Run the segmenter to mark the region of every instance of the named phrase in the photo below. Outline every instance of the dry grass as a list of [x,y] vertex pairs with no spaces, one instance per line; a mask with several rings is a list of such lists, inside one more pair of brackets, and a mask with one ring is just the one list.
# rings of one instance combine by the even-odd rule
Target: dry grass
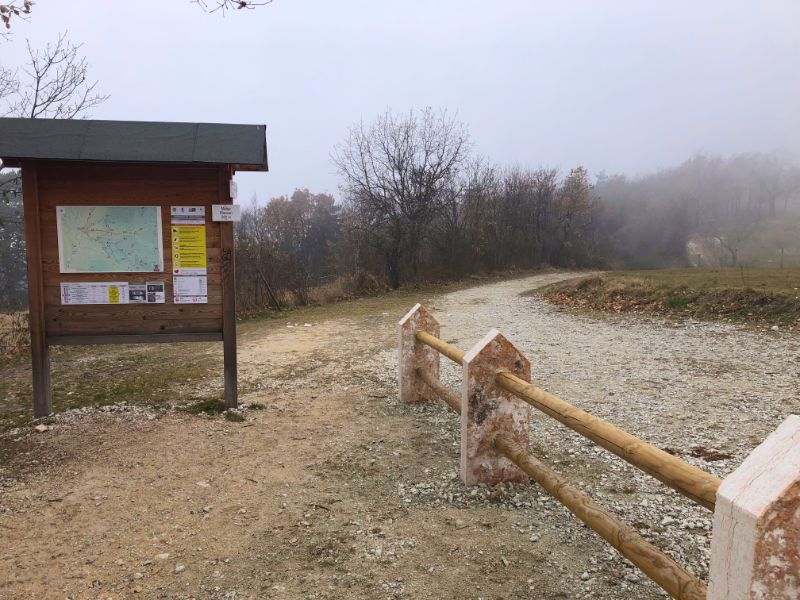
[[312,304],[327,304],[333,302],[337,302],[351,297],[348,291],[348,281],[343,277],[339,277],[334,280],[311,289],[309,293],[309,302]]
[[800,326],[800,268],[784,269],[765,268],[755,269],[686,269],[612,272],[601,276],[572,280],[539,291],[552,301],[560,304],[616,312],[649,312],[686,315],[693,318],[726,320],[785,325],[793,327]]
[[30,341],[28,331],[28,324],[27,313],[23,312],[14,312],[16,313],[4,314],[0,313],[0,355],[15,354],[24,351],[29,347]]

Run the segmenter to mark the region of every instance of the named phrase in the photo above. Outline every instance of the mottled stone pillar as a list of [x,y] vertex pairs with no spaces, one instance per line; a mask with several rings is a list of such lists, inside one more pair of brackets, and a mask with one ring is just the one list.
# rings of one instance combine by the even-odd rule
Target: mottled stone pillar
[[417,341],[414,334],[418,330],[424,331],[436,337],[440,337],[440,327],[438,321],[421,304],[417,304],[399,321],[398,328],[399,345],[398,372],[399,398],[402,402],[411,403],[436,399],[435,393],[416,375],[416,368],[421,367],[433,374],[435,378],[439,378],[440,355],[437,351]]
[[530,382],[530,363],[497,329],[493,329],[465,355],[463,365],[461,428],[461,454],[460,471],[462,480],[468,485],[480,483],[495,484],[501,482],[523,482],[529,480],[528,476],[508,459],[498,453],[492,446],[492,438],[495,433],[502,431],[511,433],[523,447],[528,448],[527,424],[530,408],[525,402],[495,384],[494,375],[498,369],[505,369],[526,381]]
[[709,600],[800,599],[800,416],[792,415],[744,460],[741,466],[725,479],[718,490],[714,518],[710,575]]

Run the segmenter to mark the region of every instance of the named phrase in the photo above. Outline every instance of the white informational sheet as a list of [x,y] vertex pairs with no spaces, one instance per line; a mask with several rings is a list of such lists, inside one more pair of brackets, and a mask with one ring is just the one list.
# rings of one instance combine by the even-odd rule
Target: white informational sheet
[[128,302],[131,304],[143,304],[147,303],[146,284],[138,284],[130,283],[128,287]]
[[205,225],[205,206],[171,206],[171,224],[176,225]]
[[208,297],[204,295],[205,296],[175,296],[174,300],[174,304],[208,304]]
[[173,276],[174,296],[200,296],[207,295],[207,276],[193,276],[185,275],[183,276]]
[[165,284],[162,280],[161,282],[147,282],[147,303],[154,304],[162,304],[166,302]]
[[62,305],[114,304],[129,304],[129,284],[125,282],[105,282],[101,283],[87,282],[61,282],[60,287]]
[[132,304],[161,304],[165,303],[165,286],[164,282],[147,282],[145,283],[139,283],[135,284],[131,283],[128,286],[128,302]]

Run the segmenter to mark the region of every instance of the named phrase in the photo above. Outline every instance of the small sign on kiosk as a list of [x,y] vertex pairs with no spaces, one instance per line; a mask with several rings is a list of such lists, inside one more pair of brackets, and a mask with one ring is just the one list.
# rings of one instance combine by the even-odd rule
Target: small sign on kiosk
[[241,207],[237,204],[232,204],[222,205],[216,204],[212,206],[212,220],[215,222],[239,222],[241,219]]

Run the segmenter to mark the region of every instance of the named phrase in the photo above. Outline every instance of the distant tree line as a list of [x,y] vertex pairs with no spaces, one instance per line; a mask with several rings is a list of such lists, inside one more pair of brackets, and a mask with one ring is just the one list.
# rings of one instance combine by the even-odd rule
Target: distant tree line
[[[266,203],[247,206],[235,230],[238,304],[243,313],[377,292],[419,282],[448,280],[479,273],[546,266],[574,268],[656,268],[688,265],[692,240],[714,243],[721,265],[737,265],[742,246],[762,224],[796,214],[800,197],[800,169],[791,161],[774,155],[754,154],[721,158],[698,156],[674,168],[637,178],[589,174],[581,165],[564,173],[552,168],[501,167],[473,153],[466,127],[447,113],[428,109],[399,115],[388,112],[368,124],[356,124],[332,156],[341,178],[341,198],[300,189]],[[11,172],[0,183],[0,306],[7,309],[25,305],[25,271],[21,197],[18,178]]]
[[587,170],[578,167],[562,177],[553,169],[502,169],[472,155],[466,128],[444,112],[425,110],[398,115],[387,112],[369,125],[360,124],[352,128],[346,141],[334,150],[334,161],[342,178],[342,201],[336,204],[332,197],[298,189],[290,198],[276,198],[263,207],[249,206],[237,228],[237,275],[240,306],[256,308],[283,303],[306,303],[314,290],[327,287],[331,294],[355,294],[387,287],[395,289],[406,283],[460,277],[471,273],[541,266],[600,266],[594,232],[597,207]]
[[289,198],[276,198],[263,207],[252,205],[237,228],[237,271],[240,306],[253,309],[399,287],[404,284],[456,278],[477,273],[548,266],[576,268],[656,268],[686,266],[691,239],[711,240],[719,249],[721,266],[735,266],[740,248],[763,222],[786,215],[800,198],[800,169],[792,162],[774,155],[754,154],[721,158],[698,156],[676,167],[635,179],[601,174],[593,178],[581,165],[564,174],[553,168],[503,168],[473,154],[466,128],[445,112],[426,110],[399,115],[388,112],[368,124],[358,123],[332,155],[342,180],[340,203],[327,195],[298,190]]
[[[800,168],[791,160],[772,154],[742,154],[726,158],[697,156],[676,167],[635,179],[618,176],[599,176],[593,190],[600,212],[597,235],[602,242],[599,252],[610,265],[634,268],[659,268],[686,265],[689,259],[687,249],[692,239],[715,247],[719,266],[738,266],[742,249],[767,222],[791,218],[800,203]],[[784,243],[776,239],[775,244]]]

